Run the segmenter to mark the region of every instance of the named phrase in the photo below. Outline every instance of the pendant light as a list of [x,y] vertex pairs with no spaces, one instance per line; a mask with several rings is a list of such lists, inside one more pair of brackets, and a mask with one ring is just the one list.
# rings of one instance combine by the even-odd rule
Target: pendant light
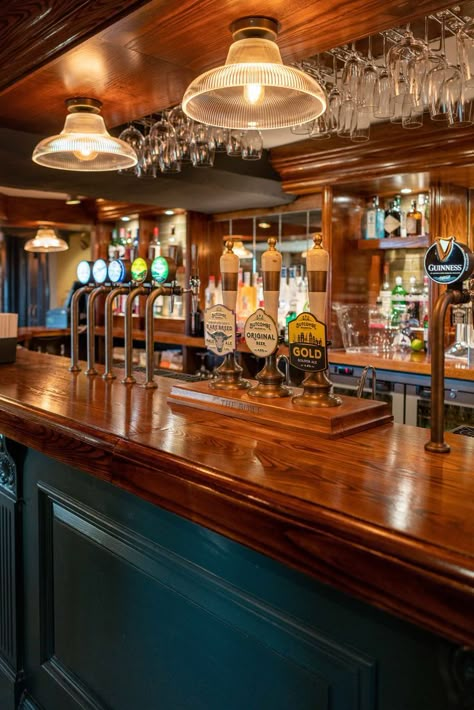
[[32,252],[48,253],[66,251],[69,247],[66,241],[58,237],[54,230],[52,228],[44,227],[39,227],[34,238],[27,241],[24,247],[25,251]]
[[230,47],[225,65],[206,72],[193,81],[184,94],[182,108],[189,117],[201,123],[231,129],[274,129],[288,127],[313,120],[326,110],[326,94],[314,78],[295,68],[283,64],[278,46],[275,41],[280,24],[275,19],[257,16],[239,19],[231,24],[230,29],[234,40]]
[[32,157],[33,161],[43,166],[51,168],[74,171],[109,171],[134,167],[137,163],[137,154],[131,146],[124,141],[110,135],[100,114],[101,102],[90,98],[73,98],[65,101],[68,111],[63,129],[60,134],[44,139],[35,147]]

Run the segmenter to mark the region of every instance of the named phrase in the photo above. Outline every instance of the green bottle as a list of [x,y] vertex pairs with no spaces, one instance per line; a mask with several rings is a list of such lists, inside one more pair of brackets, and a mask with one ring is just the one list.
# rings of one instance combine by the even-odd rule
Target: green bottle
[[392,291],[392,309],[391,326],[397,326],[401,324],[402,316],[406,310],[406,301],[404,298],[407,294],[407,293],[403,286],[401,276],[397,276],[395,280],[395,286]]

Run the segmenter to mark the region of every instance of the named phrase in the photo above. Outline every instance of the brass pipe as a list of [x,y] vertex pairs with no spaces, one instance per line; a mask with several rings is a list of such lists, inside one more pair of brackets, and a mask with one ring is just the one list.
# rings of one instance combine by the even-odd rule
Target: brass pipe
[[141,285],[130,290],[126,300],[125,313],[124,333],[125,343],[125,376],[121,383],[128,384],[132,384],[136,382],[136,380],[132,373],[132,356],[133,346],[132,323],[132,312],[133,302],[136,297],[148,293],[149,288]]
[[85,285],[74,292],[71,302],[71,364],[68,371],[75,372],[79,372],[81,369],[78,364],[79,340],[78,334],[79,316],[79,300],[83,294],[88,294],[93,290],[94,286],[90,285]]
[[109,291],[111,287],[102,284],[93,289],[90,294],[88,299],[87,314],[87,368],[84,375],[90,376],[94,376],[98,374],[98,371],[94,368],[95,362],[95,312],[94,308],[96,299],[99,295]]
[[145,336],[146,362],[146,374],[144,387],[148,389],[156,388],[157,384],[154,380],[154,316],[153,309],[156,299],[160,296],[170,296],[177,291],[172,286],[160,286],[153,289],[147,298],[146,302],[145,317],[145,328],[146,332]]
[[105,367],[103,377],[106,380],[111,380],[116,378],[116,376],[113,372],[112,368],[113,364],[113,303],[116,297],[127,294],[130,289],[126,286],[121,286],[112,289],[107,295],[105,303]]
[[444,440],[444,367],[445,363],[444,348],[444,326],[447,309],[449,305],[468,302],[470,297],[468,292],[448,288],[437,300],[434,308],[430,326],[431,370],[431,440],[425,444],[425,449],[433,453],[449,453],[450,447]]

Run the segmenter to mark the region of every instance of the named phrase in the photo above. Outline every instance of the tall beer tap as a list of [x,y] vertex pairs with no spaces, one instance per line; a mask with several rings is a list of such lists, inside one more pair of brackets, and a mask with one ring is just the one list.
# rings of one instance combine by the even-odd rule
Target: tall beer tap
[[109,280],[112,285],[112,289],[107,295],[105,303],[105,368],[103,378],[108,381],[117,378],[113,371],[113,303],[118,296],[128,294],[130,289],[131,277],[131,263],[127,260],[115,259],[110,262],[108,269],[108,276]]
[[[148,389],[156,388],[157,385],[154,379],[154,306],[156,299],[160,296],[167,296],[171,297],[182,294],[183,290],[175,281],[176,271],[176,264],[173,259],[161,256],[157,256],[153,261],[150,269],[152,281],[152,289],[147,297],[145,314],[146,334],[145,338],[146,344],[146,374],[144,387]],[[173,306],[169,309],[172,313]]]
[[136,380],[132,373],[133,336],[132,329],[132,312],[134,300],[141,295],[149,294],[150,285],[145,285],[145,281],[149,284],[150,272],[150,265],[148,261],[140,257],[133,261],[131,268],[132,282],[132,287],[129,291],[126,299],[125,312],[124,334],[125,346],[125,375],[122,381],[125,384],[134,384]]
[[[223,305],[235,314],[237,297],[238,283],[239,258],[233,251],[233,244],[232,240],[228,240],[225,245],[226,252],[220,257],[220,268],[222,280],[222,293]],[[210,389],[223,390],[234,390],[247,389],[251,384],[242,378],[243,368],[236,362],[235,355],[235,350],[226,353],[223,362],[217,369],[217,378],[209,383]]]
[[85,372],[86,376],[94,376],[99,373],[95,368],[95,303],[98,296],[111,290],[111,284],[106,284],[108,273],[107,262],[103,259],[99,258],[94,263],[92,269],[92,275],[95,285],[89,295],[87,307],[87,368]]
[[[322,236],[319,232],[313,236],[313,248],[308,250],[306,261],[308,281],[308,297],[310,308],[310,314],[318,320],[314,325],[315,331],[319,331],[321,337],[313,337],[308,339],[318,343],[317,347],[314,347],[307,359],[314,361],[314,370],[307,374],[303,382],[303,393],[292,398],[293,403],[301,406],[320,407],[326,408],[338,406],[342,403],[341,399],[330,393],[332,385],[327,376],[326,333],[327,276],[329,263],[329,254],[322,246]],[[289,323],[289,329],[296,328],[299,318],[304,318],[304,315],[298,317],[294,324]],[[302,328],[300,332],[313,332],[308,321],[308,330]],[[290,363],[292,360],[292,353],[293,345],[290,337]],[[305,340],[301,339],[303,348]],[[311,350],[311,345],[306,349]],[[319,357],[315,357],[316,353]]]
[[72,372],[79,372],[81,369],[78,363],[79,355],[79,302],[81,297],[88,294],[93,290],[94,286],[92,282],[92,262],[83,259],[77,266],[77,280],[84,285],[76,290],[73,295],[71,302],[70,313],[71,339],[71,363],[69,369]]
[[456,242],[455,236],[445,238],[437,238],[427,251],[425,255],[424,265],[426,274],[436,283],[447,286],[446,290],[441,294],[435,304],[430,323],[431,377],[431,423],[430,440],[425,445],[425,449],[432,453],[446,453],[450,452],[450,447],[444,440],[444,330],[445,318],[448,306],[457,304],[466,303],[474,299],[474,293],[471,289],[474,283],[469,282],[469,290],[464,289],[463,281],[469,279],[474,272],[474,254],[466,245]]
[[261,263],[261,268],[263,276],[264,306],[264,315],[258,309],[255,314],[247,319],[245,326],[245,337],[249,343],[250,325],[255,323],[254,337],[258,336],[258,328],[264,325],[266,332],[261,331],[261,341],[265,338],[272,338],[267,340],[274,349],[266,355],[264,367],[256,376],[258,384],[249,390],[249,395],[258,398],[269,398],[284,397],[292,395],[291,389],[283,385],[284,377],[276,364],[276,359],[278,347],[278,312],[282,258],[280,253],[276,249],[276,239],[271,236],[268,240],[268,250],[262,254]]

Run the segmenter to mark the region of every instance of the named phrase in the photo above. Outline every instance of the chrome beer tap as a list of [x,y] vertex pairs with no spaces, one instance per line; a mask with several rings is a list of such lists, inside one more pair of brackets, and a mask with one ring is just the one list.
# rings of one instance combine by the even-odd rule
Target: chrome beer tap
[[103,259],[99,258],[94,263],[92,269],[92,275],[95,285],[89,295],[87,309],[87,368],[85,372],[86,376],[94,376],[99,373],[95,368],[95,303],[98,296],[109,292],[111,288],[111,284],[106,284],[108,273],[107,262]]
[[[136,380],[132,373],[133,336],[132,329],[132,314],[133,304],[136,298],[149,293],[150,287],[149,283],[150,277],[150,265],[148,261],[140,257],[133,261],[131,268],[132,284],[126,299],[125,312],[124,334],[125,346],[125,375],[121,382],[124,384],[134,384]],[[148,285],[144,284],[148,281]]]
[[112,289],[107,295],[105,303],[105,367],[103,379],[110,381],[116,378],[112,368],[113,366],[113,303],[118,296],[128,294],[130,289],[131,277],[131,263],[127,260],[115,259],[110,262],[108,269],[108,278],[112,285]]
[[92,262],[84,260],[77,265],[77,280],[84,285],[74,292],[71,302],[70,312],[71,316],[71,363],[69,369],[72,372],[79,372],[81,369],[78,364],[79,342],[79,335],[78,331],[79,325],[79,300],[84,294],[88,294],[93,290],[94,286],[92,282]]
[[[175,282],[176,270],[176,264],[173,259],[161,256],[157,256],[153,261],[150,268],[152,283],[152,289],[147,298],[146,303],[145,315],[146,341],[146,374],[144,387],[148,389],[152,389],[157,387],[154,377],[154,306],[156,299],[160,296],[167,296],[173,299],[174,295],[182,295],[183,289]],[[170,303],[170,314],[173,310],[173,302]]]

